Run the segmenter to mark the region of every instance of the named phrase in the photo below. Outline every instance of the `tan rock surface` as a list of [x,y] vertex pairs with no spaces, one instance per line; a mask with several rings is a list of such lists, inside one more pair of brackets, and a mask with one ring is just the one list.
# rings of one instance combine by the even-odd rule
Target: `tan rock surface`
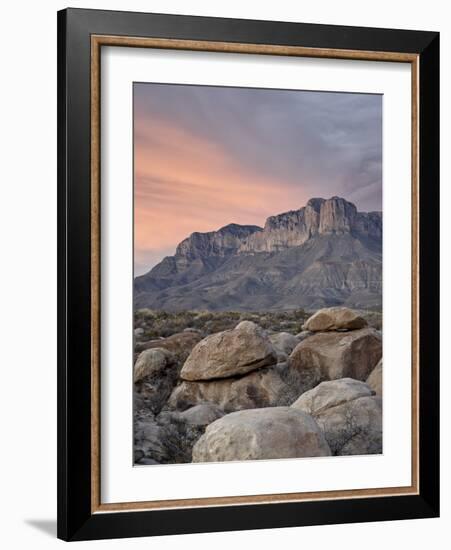
[[367,321],[354,310],[344,307],[333,307],[329,308],[324,308],[319,310],[306,321],[303,328],[312,332],[338,330],[354,330],[363,328],[367,326]]
[[381,359],[377,365],[370,374],[367,379],[366,382],[375,392],[378,396],[382,397],[383,391],[383,360]]
[[142,352],[139,356],[134,366],[134,382],[137,382],[147,377],[156,377],[163,375],[163,371],[175,363],[175,358],[173,354],[164,348],[153,348]]
[[305,390],[311,389],[323,381],[344,378],[352,378],[356,380],[365,381],[382,356],[382,338],[377,330],[369,328],[347,332],[329,332],[319,333],[309,337],[296,346],[289,358],[289,369],[296,371],[304,382]]
[[195,405],[206,402],[214,403],[227,412],[238,410],[275,406],[286,402],[286,396],[289,391],[288,386],[284,383],[275,367],[271,367],[254,371],[241,377],[206,381],[184,381],[174,389],[168,401],[169,407],[180,410],[184,410]]
[[302,394],[291,406],[312,415],[316,415],[328,409],[359,398],[373,395],[374,393],[370,387],[366,383],[349,378],[345,378],[336,380],[323,382],[314,388]]
[[210,380],[220,378],[226,378],[247,373],[265,366],[277,363],[276,353],[268,337],[256,324],[250,321],[242,321],[234,330],[228,330],[213,334],[205,338],[194,347],[182,368],[180,375],[182,379],[190,381]]
[[330,456],[330,450],[326,441],[318,426],[312,417],[300,411],[286,407],[272,407],[235,412],[225,416],[209,425],[205,433],[195,444],[193,450],[193,462],[198,462],[271,459],[323,456]]
[[378,454],[382,453],[382,400],[374,395],[370,397],[361,397],[338,406],[327,409],[314,417],[324,434],[333,454],[342,455],[355,455]]

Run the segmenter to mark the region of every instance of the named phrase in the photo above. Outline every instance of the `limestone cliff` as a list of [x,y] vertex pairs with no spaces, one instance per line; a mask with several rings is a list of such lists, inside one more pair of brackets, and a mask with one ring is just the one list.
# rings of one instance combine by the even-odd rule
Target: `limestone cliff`
[[382,212],[358,212],[354,204],[339,197],[310,199],[304,207],[269,217],[263,227],[230,224],[216,231],[192,234],[178,245],[175,255],[166,258],[146,274],[135,279],[135,306],[170,310],[193,309],[286,309],[346,304],[357,307],[381,307],[382,296]]

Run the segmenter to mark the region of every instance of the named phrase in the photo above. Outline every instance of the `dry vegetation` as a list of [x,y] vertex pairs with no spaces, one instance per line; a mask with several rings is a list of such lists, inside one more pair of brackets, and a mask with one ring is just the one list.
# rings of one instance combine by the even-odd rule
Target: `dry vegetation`
[[[141,329],[137,335],[141,341],[167,337],[184,331],[188,329],[195,329],[204,337],[210,334],[233,328],[240,322],[244,320],[250,320],[255,322],[264,329],[276,332],[288,332],[292,334],[296,334],[302,331],[302,326],[311,313],[301,309],[279,312],[240,312],[234,311],[220,312],[198,311],[187,311],[172,313],[160,310],[141,309],[134,312],[134,329]],[[362,315],[366,318],[370,326],[381,330],[381,313],[373,311],[361,311]]]

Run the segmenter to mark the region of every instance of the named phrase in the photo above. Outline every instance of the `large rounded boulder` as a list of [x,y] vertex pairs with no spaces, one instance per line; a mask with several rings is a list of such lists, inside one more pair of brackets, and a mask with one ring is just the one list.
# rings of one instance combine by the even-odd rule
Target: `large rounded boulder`
[[382,453],[382,400],[376,396],[371,397],[361,397],[338,406],[327,409],[318,415],[314,416],[325,436],[333,453],[337,455],[357,455],[378,454]]
[[193,462],[209,462],[309,457],[330,456],[330,449],[321,431],[313,418],[301,411],[287,407],[273,407],[234,412],[225,416],[209,425],[204,434],[196,443],[193,448]]
[[277,362],[277,355],[268,337],[256,324],[250,321],[243,321],[234,329],[213,334],[203,339],[193,348],[180,373],[181,378],[188,381],[198,381],[222,378],[245,374],[265,366],[272,365]]
[[293,409],[300,410],[313,416],[324,435],[334,455],[354,455],[377,454],[382,452],[382,402],[380,398],[374,395],[374,391],[365,383],[347,378],[346,379],[323,382],[313,389],[305,393],[292,405]]
[[321,383],[314,388],[302,394],[291,406],[312,415],[317,415],[328,409],[359,398],[374,395],[374,391],[365,383],[360,381],[349,378],[335,380]]
[[275,406],[281,404],[291,404],[290,398],[291,390],[283,380],[275,367],[269,367],[254,371],[241,377],[203,381],[198,382],[184,381],[174,389],[168,401],[168,406],[172,409],[183,410],[205,402],[214,403],[226,412],[247,409]]
[[164,375],[164,371],[171,367],[175,362],[175,358],[171,352],[163,348],[153,348],[142,352],[139,356],[134,366],[134,383],[149,377],[158,377]]
[[331,307],[321,309],[318,311],[307,320],[304,325],[304,329],[313,332],[321,331],[352,330],[361,329],[367,326],[367,321],[354,310],[344,307]]
[[382,339],[380,334],[376,329],[368,328],[347,332],[323,332],[315,334],[298,344],[290,356],[288,361],[290,369],[296,371],[303,381],[305,390],[311,389],[322,381],[349,377],[358,380],[365,381],[382,356]]
[[143,351],[138,357],[134,367],[135,410],[142,408],[147,408],[155,413],[159,412],[170,395],[178,380],[178,376],[180,368],[173,354],[164,348],[154,348]]

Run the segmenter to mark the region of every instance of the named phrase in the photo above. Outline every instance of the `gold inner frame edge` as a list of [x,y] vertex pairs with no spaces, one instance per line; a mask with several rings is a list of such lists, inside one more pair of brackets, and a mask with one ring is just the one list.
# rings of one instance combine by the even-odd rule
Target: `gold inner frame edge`
[[[409,495],[419,495],[419,249],[419,55],[410,53],[320,48],[243,43],[202,41],[105,35],[91,35],[91,91],[90,95],[91,117],[91,323],[91,513],[192,508],[217,506],[263,504],[289,502],[304,502],[316,500],[330,500]],[[100,165],[100,84],[101,80],[100,53],[102,46],[132,47],[200,51],[340,59],[346,59],[409,63],[411,67],[411,178],[412,236],[412,381],[411,395],[412,409],[412,477],[411,486],[293,493],[178,499],[136,502],[101,503],[100,472],[100,197],[101,184]]]

